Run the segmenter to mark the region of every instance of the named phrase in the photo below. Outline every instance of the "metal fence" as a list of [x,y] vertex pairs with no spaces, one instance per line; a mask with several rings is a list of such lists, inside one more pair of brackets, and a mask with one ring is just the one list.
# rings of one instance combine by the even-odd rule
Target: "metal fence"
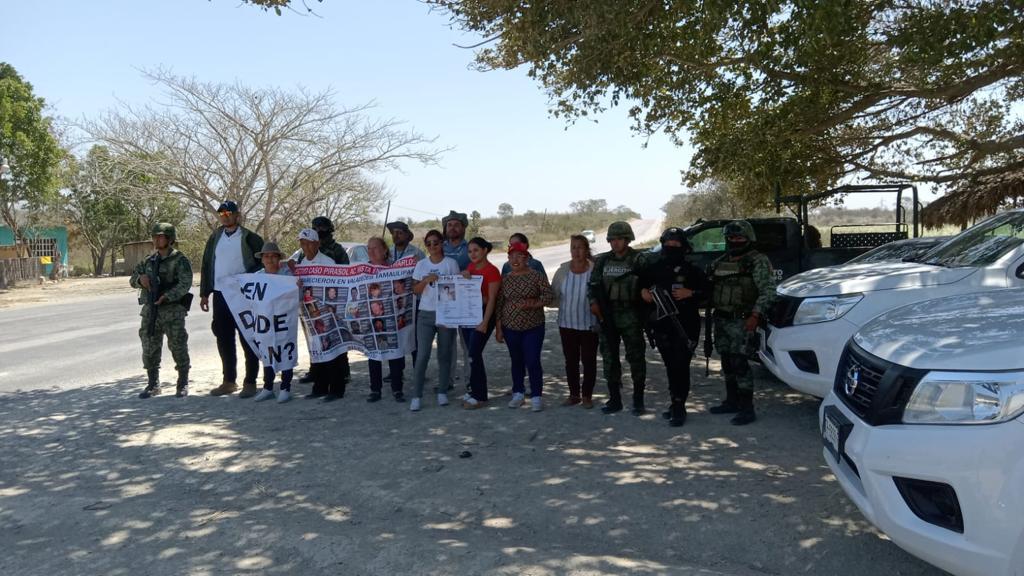
[[38,257],[28,257],[26,258],[0,259],[0,289],[4,289],[14,286],[17,282],[28,281],[35,281],[41,276],[43,271]]

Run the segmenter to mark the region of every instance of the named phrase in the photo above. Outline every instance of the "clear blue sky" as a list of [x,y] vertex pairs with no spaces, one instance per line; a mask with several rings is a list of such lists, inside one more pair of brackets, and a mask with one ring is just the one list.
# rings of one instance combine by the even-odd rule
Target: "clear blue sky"
[[57,114],[75,119],[96,114],[121,100],[136,104],[158,99],[160,93],[141,76],[137,69],[168,65],[174,72],[208,81],[239,81],[251,85],[334,87],[340,104],[378,103],[377,115],[401,119],[423,134],[438,137],[438,145],[451,148],[438,168],[407,164],[402,172],[383,176],[395,195],[392,215],[417,218],[446,213],[449,208],[493,214],[498,204],[507,201],[518,211],[567,210],[570,201],[604,197],[612,207],[623,203],[649,217],[659,217],[662,204],[682,190],[680,171],[686,168],[691,150],[674,147],[664,135],[654,138],[645,149],[631,131],[624,107],[603,114],[598,121],[570,126],[549,116],[546,93],[523,70],[484,72],[469,70],[473,52],[453,46],[479,41],[450,29],[446,18],[414,0],[327,0],[322,4],[310,1],[321,17],[305,17],[289,13],[279,17],[231,0],[41,0],[6,1],[0,15],[0,58],[13,64]]

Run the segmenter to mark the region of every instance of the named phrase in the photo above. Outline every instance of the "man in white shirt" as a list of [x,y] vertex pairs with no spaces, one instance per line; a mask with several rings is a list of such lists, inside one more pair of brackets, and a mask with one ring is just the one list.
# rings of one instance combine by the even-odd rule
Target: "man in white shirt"
[[[210,297],[213,296],[212,330],[216,338],[218,350],[222,362],[223,382],[211,391],[211,395],[218,396],[229,394],[237,390],[237,359],[235,335],[238,329],[222,294],[222,290],[240,290],[234,275],[257,271],[262,265],[255,255],[263,247],[263,239],[254,232],[240,225],[240,214],[238,205],[233,201],[227,200],[218,207],[217,213],[221,225],[210,236],[205,246],[201,270],[200,307],[203,312],[210,312]],[[257,395],[256,381],[259,369],[259,358],[239,332],[238,340],[242,342],[245,361],[245,372],[242,391],[238,397],[245,398]]]
[[[344,397],[349,377],[348,359],[347,351],[326,362],[312,362],[309,369],[313,379],[313,389],[306,397],[307,399],[322,398],[322,402],[330,402]],[[307,266],[336,265],[336,261],[329,256],[319,251],[320,245],[319,235],[316,230],[307,228],[301,231],[298,238],[301,248],[292,255],[287,264],[294,272],[303,267]]]

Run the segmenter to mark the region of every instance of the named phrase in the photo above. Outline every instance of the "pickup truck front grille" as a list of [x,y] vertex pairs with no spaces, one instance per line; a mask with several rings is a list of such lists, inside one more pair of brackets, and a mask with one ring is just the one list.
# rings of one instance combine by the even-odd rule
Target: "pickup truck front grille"
[[776,294],[776,299],[768,315],[768,320],[771,325],[778,328],[782,328],[792,326],[795,315],[803,299],[798,297]]
[[904,409],[915,387],[927,371],[908,368],[880,359],[868,353],[851,340],[840,359],[834,385],[834,392],[847,407],[871,426],[901,423]]

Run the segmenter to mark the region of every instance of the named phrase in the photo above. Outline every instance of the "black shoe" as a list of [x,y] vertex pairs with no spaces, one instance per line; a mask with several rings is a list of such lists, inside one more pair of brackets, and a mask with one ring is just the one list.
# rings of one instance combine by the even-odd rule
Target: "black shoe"
[[370,394],[369,394],[367,398],[366,397],[366,402],[371,403],[377,402],[381,400],[382,396],[379,392],[374,392]]
[[146,399],[160,394],[161,390],[159,385],[154,386],[149,384],[139,395],[139,399]]
[[612,403],[608,402],[601,408],[601,412],[605,414],[611,414],[623,411],[623,407],[621,403]]
[[740,412],[740,406],[734,402],[725,401],[718,406],[711,407],[709,410],[709,413],[714,414],[734,414]]
[[671,408],[669,412],[670,415],[669,422],[670,427],[680,427],[684,425],[686,420],[687,414],[685,409],[685,405],[678,405]]
[[670,409],[662,412],[661,415],[662,419],[666,420],[670,420],[672,415]]
[[344,397],[336,394],[329,393],[324,395],[321,401],[323,403],[327,403],[335,401]]
[[325,392],[313,391],[312,391],[304,396],[307,399],[317,399],[325,396],[326,394]]
[[187,384],[183,385],[177,385],[176,390],[175,397],[179,398],[183,398],[188,396],[188,385]]
[[395,401],[400,403],[405,402],[405,397],[403,392],[399,391],[394,393],[394,397]]
[[634,400],[634,405],[631,412],[634,416],[640,416],[646,413],[645,405],[643,401],[638,401]]
[[731,424],[739,426],[746,425],[754,422],[757,418],[755,412],[752,410],[744,410],[739,412],[730,420]]
[[310,383],[314,381],[314,378],[310,371],[298,378],[298,383]]

